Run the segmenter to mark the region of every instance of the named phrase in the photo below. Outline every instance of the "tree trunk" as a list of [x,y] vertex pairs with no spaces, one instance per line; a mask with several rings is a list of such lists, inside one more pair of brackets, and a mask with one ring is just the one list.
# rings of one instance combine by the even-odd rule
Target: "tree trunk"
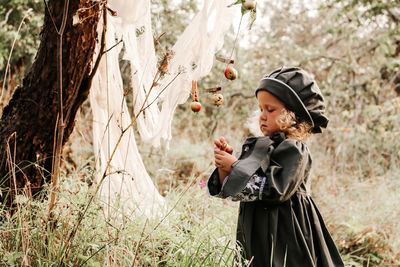
[[[91,83],[91,73],[93,57],[97,38],[97,28],[101,11],[102,1],[68,0],[50,0],[45,11],[44,25],[41,34],[41,42],[34,62],[29,72],[23,80],[23,85],[16,89],[15,93],[3,112],[0,123],[0,149],[1,153],[0,174],[0,186],[3,190],[2,201],[9,191],[12,199],[15,194],[15,189],[20,190],[29,185],[33,193],[40,191],[44,181],[49,178],[52,169],[57,121],[60,116],[59,110],[63,110],[63,114],[65,129],[62,140],[62,147],[65,143],[73,130],[76,112],[88,96]],[[59,34],[63,19],[64,7],[68,7],[65,28],[62,35]],[[62,74],[58,76],[59,70],[56,68],[62,54]],[[78,13],[81,22],[73,26],[73,17]],[[62,84],[62,109],[60,109],[59,100],[60,84]],[[58,45],[59,36],[62,36],[62,46]],[[11,171],[14,167],[16,175],[14,179]],[[61,46],[63,51],[58,51]]]

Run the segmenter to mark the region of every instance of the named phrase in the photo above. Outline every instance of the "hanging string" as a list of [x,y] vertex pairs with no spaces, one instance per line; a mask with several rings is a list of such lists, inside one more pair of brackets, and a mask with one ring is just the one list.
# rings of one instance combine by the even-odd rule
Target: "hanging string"
[[[234,41],[234,42],[231,53],[228,60],[227,61],[225,66],[225,70],[231,63],[229,62],[231,62],[234,51],[236,47],[237,41],[239,34],[242,22],[243,16],[245,14],[241,14],[241,15],[237,31]],[[218,86],[216,87],[221,87],[222,82],[224,78],[224,76],[221,76],[221,77],[218,83],[217,82]]]
[[[238,28],[234,42],[233,48],[232,49],[231,54],[229,59],[231,60],[233,55],[234,51],[235,50],[238,37],[240,30],[243,17],[243,14],[241,14],[241,16]],[[228,61],[227,65],[228,67],[229,63]]]

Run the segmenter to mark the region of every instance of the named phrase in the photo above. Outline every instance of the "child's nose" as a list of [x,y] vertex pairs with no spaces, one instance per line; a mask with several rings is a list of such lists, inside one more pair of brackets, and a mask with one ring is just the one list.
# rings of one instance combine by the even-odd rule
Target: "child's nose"
[[260,113],[260,118],[264,120],[267,120],[267,113],[268,112],[264,111]]

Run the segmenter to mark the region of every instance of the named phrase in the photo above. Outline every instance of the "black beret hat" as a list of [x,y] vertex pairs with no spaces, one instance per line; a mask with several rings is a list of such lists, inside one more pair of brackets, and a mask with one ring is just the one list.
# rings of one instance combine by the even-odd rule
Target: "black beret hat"
[[294,67],[283,67],[273,71],[262,79],[255,93],[257,97],[258,90],[264,90],[269,92],[282,101],[287,109],[294,112],[298,120],[308,122],[312,127],[312,133],[321,133],[322,129],[320,128],[326,128],[329,120],[325,115],[325,108],[324,99],[318,86],[312,76],[302,69]]

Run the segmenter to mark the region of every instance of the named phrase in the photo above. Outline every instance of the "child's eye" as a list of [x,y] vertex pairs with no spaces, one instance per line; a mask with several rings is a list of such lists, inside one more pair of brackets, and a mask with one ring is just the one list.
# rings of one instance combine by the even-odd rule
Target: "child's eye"
[[274,109],[267,109],[268,112],[272,112],[276,110]]

